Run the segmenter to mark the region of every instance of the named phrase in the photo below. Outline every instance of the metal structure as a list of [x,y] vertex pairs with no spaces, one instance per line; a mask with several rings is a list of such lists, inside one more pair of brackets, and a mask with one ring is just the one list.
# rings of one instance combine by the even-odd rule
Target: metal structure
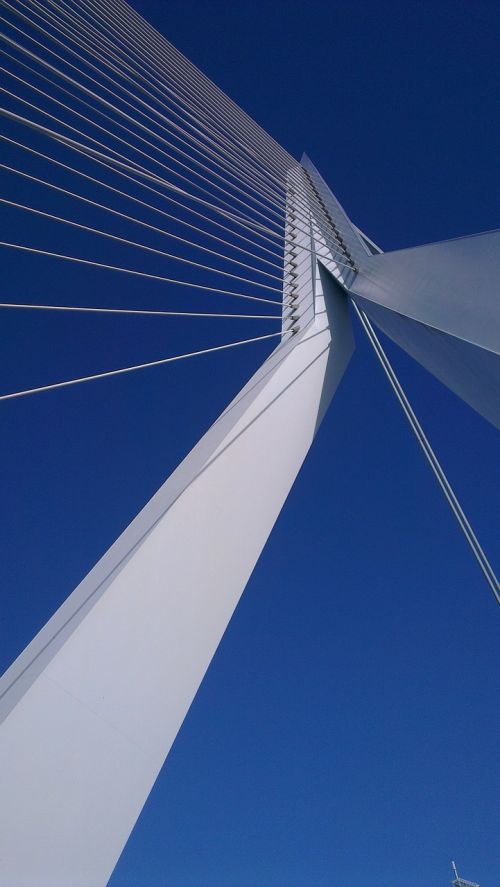
[[[266,326],[266,332],[129,366],[3,394],[3,401],[275,338],[278,345],[182,463],[8,670],[0,682],[0,750],[2,793],[0,820],[0,886],[5,887],[99,887],[106,884],[172,744],[351,357],[354,347],[348,303],[352,303],[494,594],[500,602],[498,582],[398,382],[372,326],[372,321],[481,414],[499,426],[500,318],[492,284],[499,277],[500,232],[385,254],[354,226],[307,156],[297,162],[121,0],[4,1],[2,44],[8,86],[2,87],[5,132],[0,136],[11,158],[0,165],[6,177],[5,207],[53,230],[64,227],[72,245],[67,252],[46,240],[0,242],[7,254],[37,261],[56,261],[81,273],[104,273],[165,288],[176,303],[169,310],[134,306],[3,303],[10,309],[148,314],[171,317],[228,318]],[[29,204],[17,199],[15,183],[21,180],[34,191]],[[260,313],[244,314],[226,307],[251,303]],[[138,254],[152,264],[137,267]]]
[[452,861],[451,865],[455,876],[454,880],[452,882],[453,887],[480,887],[480,885],[474,882],[469,881],[459,877],[455,862]]

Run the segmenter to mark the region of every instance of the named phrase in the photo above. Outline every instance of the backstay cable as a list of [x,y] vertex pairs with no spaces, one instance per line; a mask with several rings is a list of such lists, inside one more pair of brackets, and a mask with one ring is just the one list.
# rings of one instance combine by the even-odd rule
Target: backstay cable
[[440,464],[414,412],[406,395],[366,313],[356,303],[351,296],[351,301],[358,317],[410,425],[424,454],[467,541],[483,572],[497,602],[500,606],[500,584]]

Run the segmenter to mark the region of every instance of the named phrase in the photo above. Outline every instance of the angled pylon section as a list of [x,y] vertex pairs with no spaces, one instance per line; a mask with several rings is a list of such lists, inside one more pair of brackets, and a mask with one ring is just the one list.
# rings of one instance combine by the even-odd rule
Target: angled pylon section
[[385,333],[447,386],[494,425],[500,429],[500,305],[498,296],[500,284],[500,230],[383,254],[365,259],[352,286],[352,295],[367,314]]
[[449,388],[494,425],[500,428],[500,304],[498,294],[500,283],[500,234],[498,230],[402,250],[384,253],[353,224],[308,157],[304,155],[301,161],[323,211],[318,214],[319,230],[324,242],[336,241],[340,248],[340,256],[332,249],[332,262],[324,262],[356,303],[378,327]]
[[[311,444],[319,424],[351,357],[353,341],[345,293],[317,263],[314,236],[315,216],[301,168],[297,168],[297,210],[287,229],[292,246],[285,272],[284,336],[281,343],[162,487],[5,674],[0,684],[0,887],[102,887],[106,884],[180,727]],[[330,260],[325,248],[321,261]]]

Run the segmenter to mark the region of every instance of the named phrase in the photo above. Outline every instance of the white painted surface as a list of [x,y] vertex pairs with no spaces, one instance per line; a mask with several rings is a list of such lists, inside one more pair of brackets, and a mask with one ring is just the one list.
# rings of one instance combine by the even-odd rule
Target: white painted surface
[[442,382],[495,426],[500,428],[500,317],[498,293],[498,282],[500,278],[500,231],[493,231],[448,241],[395,251],[365,259],[352,286],[352,296],[373,322]]
[[[346,298],[327,272],[317,270],[314,319],[299,334],[283,342],[95,568],[0,681],[0,780],[0,887],[99,887],[106,884],[182,722],[315,435],[317,427],[350,358],[353,345]],[[326,307],[321,294],[320,277],[326,289]]]
[[365,260],[352,287],[353,293],[420,323],[427,325],[446,335],[450,335],[476,346],[500,355],[500,313],[498,309],[498,282],[500,278],[500,230],[385,253]]

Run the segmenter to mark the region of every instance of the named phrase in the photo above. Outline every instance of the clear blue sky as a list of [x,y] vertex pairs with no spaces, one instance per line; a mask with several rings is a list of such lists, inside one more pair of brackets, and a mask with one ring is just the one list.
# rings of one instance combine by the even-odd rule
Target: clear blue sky
[[[463,876],[496,887],[500,876],[499,799],[498,610],[359,329],[356,354],[157,783],[110,882],[113,887],[442,887],[451,879],[450,859],[455,857]],[[252,2],[134,0],[134,6],[297,157],[306,149],[355,222],[386,251],[499,227],[498,10],[493,2]],[[1,537],[1,666],[6,667],[179,461],[270,349],[257,345],[253,350],[222,354],[193,362],[1,405],[2,504],[7,515]],[[2,391],[182,351],[183,341],[158,321],[22,316],[9,313],[3,320]],[[388,352],[487,552],[498,570],[498,433],[388,342]],[[25,301],[43,292],[42,266],[14,264],[4,256],[3,296],[22,293]],[[142,288],[106,278],[107,295],[117,304],[134,303]],[[230,340],[234,327],[209,333],[214,342]]]

